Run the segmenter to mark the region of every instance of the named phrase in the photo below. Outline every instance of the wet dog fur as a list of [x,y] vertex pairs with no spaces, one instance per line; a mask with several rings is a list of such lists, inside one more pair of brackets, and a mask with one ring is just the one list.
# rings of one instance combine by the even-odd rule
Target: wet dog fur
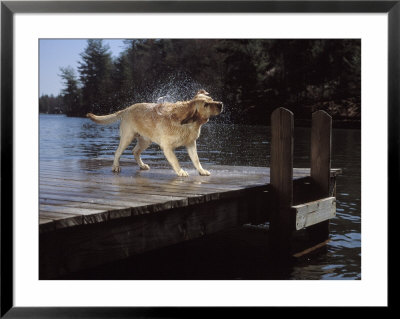
[[87,117],[93,121],[100,124],[110,124],[120,119],[120,142],[115,154],[112,171],[117,172],[121,170],[119,163],[120,157],[126,148],[130,145],[134,138],[137,138],[137,143],[133,150],[133,154],[141,170],[147,170],[151,168],[143,162],[140,155],[152,142],[157,143],[161,148],[168,161],[178,176],[186,177],[189,174],[181,168],[177,159],[174,153],[174,149],[181,146],[185,146],[192,161],[199,174],[205,176],[210,175],[210,172],[204,169],[199,160],[197,152],[196,141],[200,135],[201,127],[208,121],[211,116],[215,116],[221,113],[223,109],[223,104],[213,100],[205,90],[199,90],[192,100],[172,103],[139,103],[132,105],[125,109],[109,115],[98,116],[88,112]]

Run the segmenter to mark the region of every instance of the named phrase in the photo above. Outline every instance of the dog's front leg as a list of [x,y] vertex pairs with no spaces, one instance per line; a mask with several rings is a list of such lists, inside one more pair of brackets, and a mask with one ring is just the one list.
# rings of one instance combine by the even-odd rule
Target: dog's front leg
[[200,175],[205,176],[209,176],[210,174],[210,172],[202,168],[201,164],[198,157],[197,150],[196,141],[194,141],[194,142],[186,146],[188,153],[193,163],[193,164],[198,171]]
[[168,146],[164,147],[162,147],[164,154],[166,157],[168,161],[178,176],[185,177],[189,176],[188,175],[188,173],[181,168],[179,164],[178,160],[175,155],[172,148]]

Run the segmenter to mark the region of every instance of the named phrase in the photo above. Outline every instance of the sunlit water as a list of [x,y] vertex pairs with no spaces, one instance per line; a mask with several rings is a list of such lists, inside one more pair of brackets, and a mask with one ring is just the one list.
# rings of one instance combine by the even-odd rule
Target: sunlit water
[[[343,174],[337,178],[337,217],[331,221],[331,240],[324,252],[313,256],[301,259],[285,274],[284,279],[361,279],[361,273],[361,142],[360,130],[346,129],[333,129],[332,168],[342,168]],[[106,126],[98,125],[84,118],[70,118],[60,115],[48,115],[40,114],[40,161],[70,159],[112,158],[119,142],[119,132],[118,123]],[[263,126],[247,126],[229,125],[208,123],[202,128],[202,132],[198,142],[198,153],[203,166],[207,169],[207,163],[226,165],[269,166],[270,154],[270,128]],[[310,141],[310,128],[295,128],[294,167],[309,167]],[[143,160],[167,162],[158,145],[152,144],[142,155]],[[180,148],[175,151],[179,160],[183,164],[191,162],[184,148]],[[132,146],[122,154],[122,158],[132,158]],[[250,277],[243,274],[243,278]]]

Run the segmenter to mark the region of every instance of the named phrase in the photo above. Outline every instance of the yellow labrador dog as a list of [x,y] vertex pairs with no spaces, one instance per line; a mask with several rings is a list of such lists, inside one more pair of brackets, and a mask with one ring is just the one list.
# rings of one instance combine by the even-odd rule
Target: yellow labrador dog
[[142,161],[140,154],[153,142],[157,143],[163,151],[168,161],[178,176],[186,177],[189,174],[181,168],[177,159],[174,153],[174,149],[180,146],[185,146],[194,165],[200,175],[209,176],[210,172],[204,169],[201,165],[197,154],[196,141],[200,134],[201,126],[207,122],[211,116],[215,116],[221,113],[223,108],[222,102],[214,101],[205,90],[199,90],[192,100],[173,103],[139,103],[110,115],[100,116],[89,113],[86,116],[98,124],[109,124],[121,119],[120,128],[120,142],[115,154],[112,170],[115,172],[120,172],[119,160],[121,155],[134,139],[137,138],[137,143],[133,150],[133,154],[140,168],[147,171],[150,167]]

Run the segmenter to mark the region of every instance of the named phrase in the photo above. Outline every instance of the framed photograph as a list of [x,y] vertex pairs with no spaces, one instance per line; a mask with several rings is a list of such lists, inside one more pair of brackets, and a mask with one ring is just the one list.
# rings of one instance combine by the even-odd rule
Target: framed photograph
[[204,316],[209,311],[221,315],[226,307],[239,307],[238,312],[250,310],[246,307],[388,306],[388,240],[389,208],[398,179],[399,32],[400,4],[395,1],[1,1],[1,316],[14,317],[163,317]]

